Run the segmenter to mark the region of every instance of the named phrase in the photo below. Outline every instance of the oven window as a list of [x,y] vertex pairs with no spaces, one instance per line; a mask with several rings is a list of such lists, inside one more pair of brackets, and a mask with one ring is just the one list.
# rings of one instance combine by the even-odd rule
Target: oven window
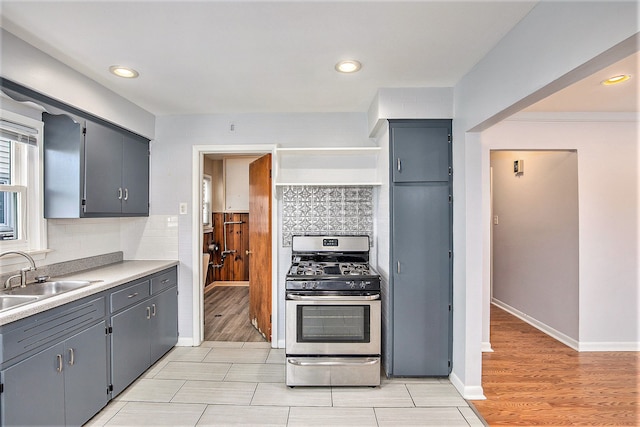
[[349,343],[370,343],[370,305],[337,305],[323,306],[297,305],[297,342]]

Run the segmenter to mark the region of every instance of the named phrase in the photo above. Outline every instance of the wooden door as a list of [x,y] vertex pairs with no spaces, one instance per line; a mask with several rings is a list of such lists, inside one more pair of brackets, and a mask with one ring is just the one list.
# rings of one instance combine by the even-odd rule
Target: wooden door
[[249,167],[249,278],[250,286],[249,290],[250,300],[249,315],[252,323],[267,340],[271,342],[272,274],[271,262],[272,257],[271,248],[272,241],[271,228],[271,201],[272,197],[271,186],[271,154],[267,154],[252,162]]

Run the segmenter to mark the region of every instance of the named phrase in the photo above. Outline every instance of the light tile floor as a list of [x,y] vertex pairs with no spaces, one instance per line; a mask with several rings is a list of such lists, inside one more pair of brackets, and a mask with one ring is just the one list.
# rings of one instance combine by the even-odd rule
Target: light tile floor
[[271,349],[268,343],[206,342],[199,347],[176,347],[152,367],[89,422],[87,426],[290,426],[484,426],[483,422],[446,379],[382,379],[380,387],[305,387],[289,388],[285,386],[284,349]]

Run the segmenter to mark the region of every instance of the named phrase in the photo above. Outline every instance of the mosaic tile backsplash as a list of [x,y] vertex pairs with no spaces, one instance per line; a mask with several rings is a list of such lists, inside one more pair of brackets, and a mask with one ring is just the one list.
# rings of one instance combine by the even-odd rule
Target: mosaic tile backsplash
[[313,235],[330,234],[338,235],[355,234],[369,235],[371,244],[373,240],[373,187],[325,186],[282,186],[283,196],[283,247],[291,246],[292,236],[296,234],[309,234]]

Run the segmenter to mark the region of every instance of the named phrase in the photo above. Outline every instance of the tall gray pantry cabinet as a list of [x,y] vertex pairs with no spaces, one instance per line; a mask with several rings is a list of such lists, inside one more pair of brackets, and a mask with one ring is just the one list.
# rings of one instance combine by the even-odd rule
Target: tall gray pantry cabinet
[[390,325],[387,339],[391,342],[386,346],[392,350],[387,365],[387,373],[392,376],[448,376],[451,371],[452,327],[452,187],[451,120],[389,120],[390,141],[391,255],[389,306]]

